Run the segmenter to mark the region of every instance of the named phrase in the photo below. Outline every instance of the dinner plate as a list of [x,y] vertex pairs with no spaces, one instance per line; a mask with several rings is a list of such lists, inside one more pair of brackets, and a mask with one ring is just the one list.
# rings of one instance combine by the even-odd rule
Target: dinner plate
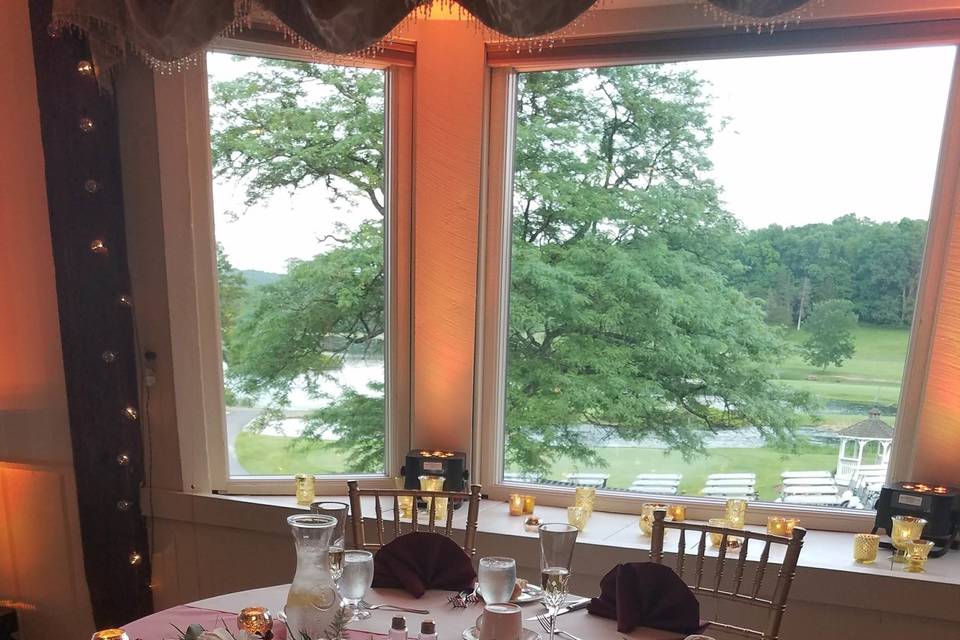
[[510,599],[512,603],[520,604],[542,600],[544,593],[542,588],[536,585],[528,584],[517,597]]
[[[462,636],[464,640],[479,640],[479,631],[476,626],[464,630]],[[524,628],[520,640],[541,640],[541,636],[534,631]]]

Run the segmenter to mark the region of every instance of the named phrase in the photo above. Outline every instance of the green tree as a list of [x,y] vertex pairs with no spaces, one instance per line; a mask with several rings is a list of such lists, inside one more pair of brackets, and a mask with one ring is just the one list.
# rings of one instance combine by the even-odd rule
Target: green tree
[[778,332],[764,322],[764,308],[731,286],[724,274],[736,271],[737,221],[719,205],[717,187],[702,175],[711,167],[706,152],[712,140],[702,82],[692,73],[663,65],[524,74],[519,90],[507,383],[507,464],[518,469],[543,472],[562,455],[594,467],[603,463],[592,440],[596,435],[632,439],[652,434],[689,456],[704,452],[704,437],[716,428],[755,424],[776,440],[789,440],[807,396],[787,391],[774,380],[774,367],[789,350]]
[[[737,221],[719,205],[718,188],[704,176],[711,166],[705,154],[712,140],[703,83],[692,73],[665,66],[647,66],[524,74],[519,91],[507,381],[507,465],[529,471],[545,471],[562,455],[600,466],[594,438],[656,436],[688,456],[704,452],[704,437],[713,430],[746,424],[759,426],[773,441],[788,442],[810,399],[775,382],[775,367],[790,350],[779,330],[766,324],[764,304],[740,292],[730,280],[744,269],[736,253],[740,231]],[[269,62],[236,80],[215,84],[214,157],[217,174],[243,182],[250,204],[276,191],[322,181],[337,199],[367,198],[382,213],[383,78],[378,73],[284,62]],[[291,266],[284,280],[261,288],[237,323],[229,373],[247,392],[269,390],[281,407],[296,380],[314,381],[339,367],[349,349],[374,348],[383,343],[383,221],[378,219],[334,234],[332,248]],[[383,389],[376,386],[361,393],[347,389],[333,404],[310,415],[301,445],[333,429],[354,470],[371,470],[383,462]]]
[[803,345],[804,359],[811,365],[825,370],[828,365],[840,367],[844,361],[854,355],[856,348],[853,332],[857,325],[857,318],[851,301],[834,299],[815,303],[811,313],[804,326],[809,334]]
[[224,251],[222,243],[216,242],[216,261],[217,267],[220,317],[223,346],[224,359],[228,364],[230,360],[229,347],[231,343],[237,320],[245,300],[247,292],[246,288],[247,284],[244,275],[234,268]]

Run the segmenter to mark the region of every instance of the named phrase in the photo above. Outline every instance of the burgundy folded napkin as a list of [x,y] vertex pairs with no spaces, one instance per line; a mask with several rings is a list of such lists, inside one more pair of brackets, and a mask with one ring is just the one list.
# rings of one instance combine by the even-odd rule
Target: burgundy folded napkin
[[438,589],[456,591],[472,588],[477,577],[470,558],[453,540],[437,533],[423,532],[412,532],[395,539],[378,550],[374,558],[374,572],[373,587],[402,588],[418,599],[429,589]]
[[646,562],[618,564],[602,578],[600,596],[592,599],[588,607],[588,613],[616,620],[618,632],[626,633],[640,626],[688,634],[696,633],[704,627],[699,617],[699,603],[692,592],[671,568],[655,563]]

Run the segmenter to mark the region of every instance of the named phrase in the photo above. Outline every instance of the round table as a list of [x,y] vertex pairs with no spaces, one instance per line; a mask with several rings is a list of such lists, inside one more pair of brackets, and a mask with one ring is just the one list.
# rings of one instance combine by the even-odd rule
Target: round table
[[[280,585],[210,598],[159,612],[129,624],[125,628],[131,640],[174,640],[179,636],[172,624],[181,629],[192,623],[200,624],[208,630],[226,623],[231,630],[235,629],[236,614],[246,606],[265,606],[274,612],[281,611],[290,585]],[[483,608],[479,605],[469,605],[466,609],[453,607],[447,600],[451,593],[446,591],[428,591],[421,599],[415,599],[404,591],[395,589],[372,589],[365,600],[371,603],[382,603],[427,610],[431,613],[424,615],[375,610],[368,620],[351,622],[349,640],[378,640],[384,638],[393,614],[406,616],[411,638],[416,640],[422,618],[436,619],[440,640],[460,640],[464,629],[471,627]],[[558,628],[568,632],[583,640],[619,640],[626,638],[637,640],[677,640],[683,638],[683,634],[644,628],[639,628],[627,634],[617,632],[615,621],[590,615],[584,610],[578,610],[558,617]],[[522,606],[525,619],[544,611],[540,603],[530,603]],[[546,635],[535,620],[524,623],[526,628],[538,631],[545,640]],[[557,636],[562,640],[570,638]]]

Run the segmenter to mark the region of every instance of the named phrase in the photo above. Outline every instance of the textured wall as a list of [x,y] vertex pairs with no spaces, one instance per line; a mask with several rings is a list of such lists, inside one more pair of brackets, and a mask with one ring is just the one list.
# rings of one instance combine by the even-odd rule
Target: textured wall
[[24,640],[89,636],[93,626],[80,549],[78,519],[60,341],[33,60],[27,0],[6,2],[0,26],[0,77],[0,119],[4,129],[0,141],[0,236],[5,240],[0,256],[0,600],[8,600],[20,606]]

